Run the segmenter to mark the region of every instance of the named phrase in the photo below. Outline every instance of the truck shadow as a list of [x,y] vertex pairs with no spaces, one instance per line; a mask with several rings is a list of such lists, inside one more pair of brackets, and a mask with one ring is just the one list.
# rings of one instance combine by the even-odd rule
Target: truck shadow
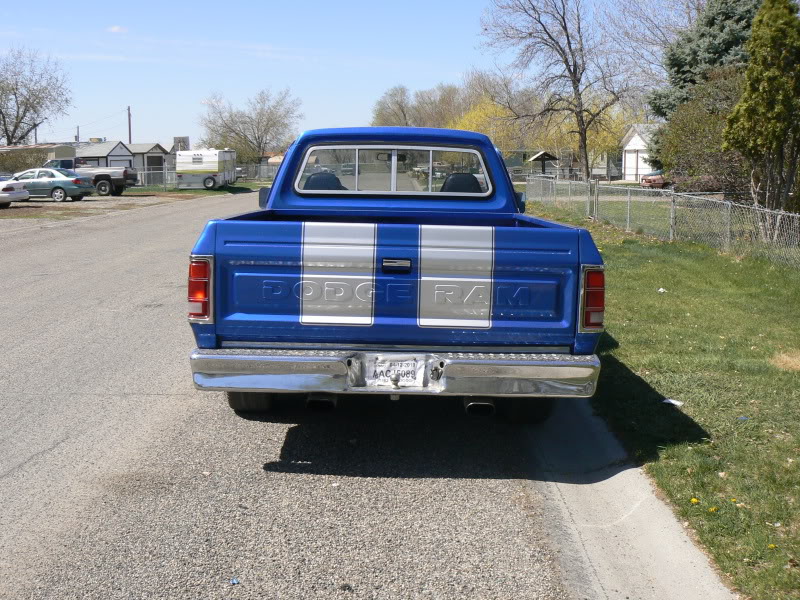
[[[386,478],[421,478],[524,479],[589,484],[607,479],[624,470],[658,458],[659,449],[672,444],[700,441],[710,436],[689,417],[674,407],[661,403],[664,397],[607,352],[603,358],[603,378],[596,402],[631,406],[639,415],[644,411],[652,417],[637,425],[650,434],[640,437],[640,444],[631,452],[624,450],[602,419],[594,415],[587,399],[565,399],[560,401],[550,420],[539,426],[517,426],[493,417],[477,419],[465,415],[460,398],[407,397],[396,403],[383,398],[356,396],[342,397],[336,410],[325,412],[312,411],[297,405],[283,406],[268,421],[290,423],[278,460],[265,463],[263,469],[267,472]],[[607,349],[614,342],[606,340]]]

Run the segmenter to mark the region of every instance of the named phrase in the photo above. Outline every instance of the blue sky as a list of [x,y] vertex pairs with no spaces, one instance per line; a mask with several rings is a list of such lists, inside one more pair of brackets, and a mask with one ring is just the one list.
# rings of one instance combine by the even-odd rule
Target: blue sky
[[193,144],[202,134],[197,120],[204,111],[202,100],[217,91],[238,105],[260,89],[289,87],[302,102],[301,128],[368,125],[373,103],[387,88],[402,83],[413,89],[432,87],[440,82],[458,82],[470,67],[490,68],[506,59],[482,46],[480,20],[489,0],[440,0],[305,2],[169,2],[108,3],[80,10],[66,9],[63,2],[38,1],[35,13],[47,19],[6,19],[0,26],[0,53],[12,45],[23,45],[59,58],[69,75],[74,100],[69,115],[40,128],[39,141],[71,141],[76,125],[81,124],[81,138],[98,137],[127,140],[126,107],[130,104],[133,116],[133,142],[171,143],[173,135],[190,135]]

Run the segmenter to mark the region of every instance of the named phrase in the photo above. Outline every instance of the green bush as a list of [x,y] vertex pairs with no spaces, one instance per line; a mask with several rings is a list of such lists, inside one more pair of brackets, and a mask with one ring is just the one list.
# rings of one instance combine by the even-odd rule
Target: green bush
[[29,149],[19,150],[11,150],[0,153],[0,173],[16,173],[31,168],[41,166],[47,159],[47,154],[45,150]]

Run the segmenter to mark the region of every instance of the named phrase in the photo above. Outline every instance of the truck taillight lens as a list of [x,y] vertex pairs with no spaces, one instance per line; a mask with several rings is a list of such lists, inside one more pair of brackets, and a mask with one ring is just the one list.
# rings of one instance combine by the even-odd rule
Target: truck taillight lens
[[188,283],[188,315],[190,319],[210,319],[211,268],[210,261],[206,259],[192,259],[190,263]]
[[582,327],[586,330],[601,330],[604,325],[605,291],[605,279],[603,270],[597,269],[588,269],[584,271],[584,288],[582,312]]

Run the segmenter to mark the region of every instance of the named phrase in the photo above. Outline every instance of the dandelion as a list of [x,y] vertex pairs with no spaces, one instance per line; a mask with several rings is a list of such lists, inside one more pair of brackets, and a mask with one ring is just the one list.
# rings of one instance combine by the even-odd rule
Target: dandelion
[[693,504],[697,504],[701,502],[700,501],[698,498],[694,497],[689,501]]
[[737,499],[736,498],[732,498],[729,500],[733,503],[736,503],[737,501]]
[[775,549],[777,548],[776,544],[772,544],[772,543],[768,545],[768,548],[771,549]]
[[713,506],[708,509],[708,512],[713,513],[717,512],[719,510],[718,507],[714,506]]

